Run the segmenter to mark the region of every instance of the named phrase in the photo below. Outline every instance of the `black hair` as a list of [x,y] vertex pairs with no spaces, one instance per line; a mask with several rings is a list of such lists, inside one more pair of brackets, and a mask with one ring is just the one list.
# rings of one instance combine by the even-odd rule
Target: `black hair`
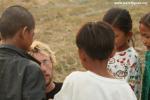
[[15,6],[11,6],[6,9],[2,14],[1,18],[0,19],[0,29],[1,37],[6,39],[7,38],[11,38],[22,28],[26,26],[28,30],[29,31],[33,29],[34,29],[35,25],[35,23],[34,19],[32,15],[27,9],[23,7],[18,5],[13,5]]
[[79,49],[83,49],[89,57],[93,59],[104,60],[108,59],[108,58],[112,52],[114,48],[114,33],[110,26],[110,25],[107,24],[103,22],[89,22],[87,23],[81,27],[81,28],[78,33],[76,37],[76,44]]
[[141,17],[141,18],[139,23],[144,25],[150,28],[150,12]]
[[111,8],[111,9],[107,11],[103,18],[103,22],[104,21],[108,23],[112,26],[116,28],[117,28],[125,33],[125,35],[132,30],[132,21],[131,17],[129,13],[130,12],[125,9],[119,8]]

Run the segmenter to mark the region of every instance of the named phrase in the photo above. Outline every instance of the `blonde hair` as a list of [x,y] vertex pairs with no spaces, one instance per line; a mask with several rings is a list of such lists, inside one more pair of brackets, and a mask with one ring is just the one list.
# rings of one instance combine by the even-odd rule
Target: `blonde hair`
[[54,66],[55,64],[56,66],[56,58],[53,51],[52,51],[48,45],[42,42],[36,40],[34,41],[33,42],[30,48],[29,53],[31,55],[32,55],[39,52],[44,52],[49,55],[50,58]]

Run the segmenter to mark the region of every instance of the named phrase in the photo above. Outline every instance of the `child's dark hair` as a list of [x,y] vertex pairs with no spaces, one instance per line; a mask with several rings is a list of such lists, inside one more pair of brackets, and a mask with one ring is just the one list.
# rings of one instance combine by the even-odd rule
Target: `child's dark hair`
[[103,22],[90,22],[88,23],[87,23],[81,27],[81,28],[78,33],[76,37],[76,44],[79,49],[83,49],[87,54],[87,55],[93,59],[104,60],[108,59],[108,58],[111,54],[114,48],[114,33],[110,26],[107,24]]
[[0,29],[1,37],[6,39],[7,38],[12,38],[16,33],[18,31],[22,28],[26,26],[29,31],[33,29],[34,29],[35,25],[35,22],[33,17],[31,13],[25,8],[21,6],[17,5],[9,7],[3,12],[3,13],[0,19]]
[[108,23],[112,26],[116,28],[117,28],[122,31],[126,34],[132,30],[132,21],[131,17],[129,13],[130,12],[125,9],[119,8],[113,8],[109,10],[108,10],[106,14],[104,15],[103,20],[104,21]]
[[144,25],[150,28],[150,12],[146,14],[141,18],[139,23]]

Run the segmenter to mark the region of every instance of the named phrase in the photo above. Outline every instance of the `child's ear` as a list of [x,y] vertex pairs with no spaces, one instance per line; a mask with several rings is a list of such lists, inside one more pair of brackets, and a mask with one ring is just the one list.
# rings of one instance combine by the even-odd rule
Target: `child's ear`
[[21,31],[21,37],[22,39],[26,38],[27,33],[26,35],[27,31],[28,33],[27,26],[26,26],[22,28]]
[[82,61],[86,61],[86,58],[84,50],[80,49],[78,49],[79,56]]
[[133,34],[133,32],[131,31],[129,32],[128,33],[128,37],[131,38]]
[[28,30],[26,25],[23,29],[23,33],[22,31],[23,35],[27,35],[25,34],[29,31]]
[[139,25],[139,30],[140,32],[143,31],[143,28],[141,27],[145,26],[141,23]]

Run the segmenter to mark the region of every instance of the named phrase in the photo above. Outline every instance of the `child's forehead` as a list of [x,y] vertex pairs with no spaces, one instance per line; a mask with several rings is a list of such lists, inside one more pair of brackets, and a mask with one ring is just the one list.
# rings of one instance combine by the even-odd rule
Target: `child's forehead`
[[150,34],[150,27],[148,27],[142,24],[140,24],[140,31],[144,34]]
[[115,35],[117,35],[121,33],[121,34],[125,34],[123,31],[118,28],[114,27],[112,27],[113,31],[114,31]]

